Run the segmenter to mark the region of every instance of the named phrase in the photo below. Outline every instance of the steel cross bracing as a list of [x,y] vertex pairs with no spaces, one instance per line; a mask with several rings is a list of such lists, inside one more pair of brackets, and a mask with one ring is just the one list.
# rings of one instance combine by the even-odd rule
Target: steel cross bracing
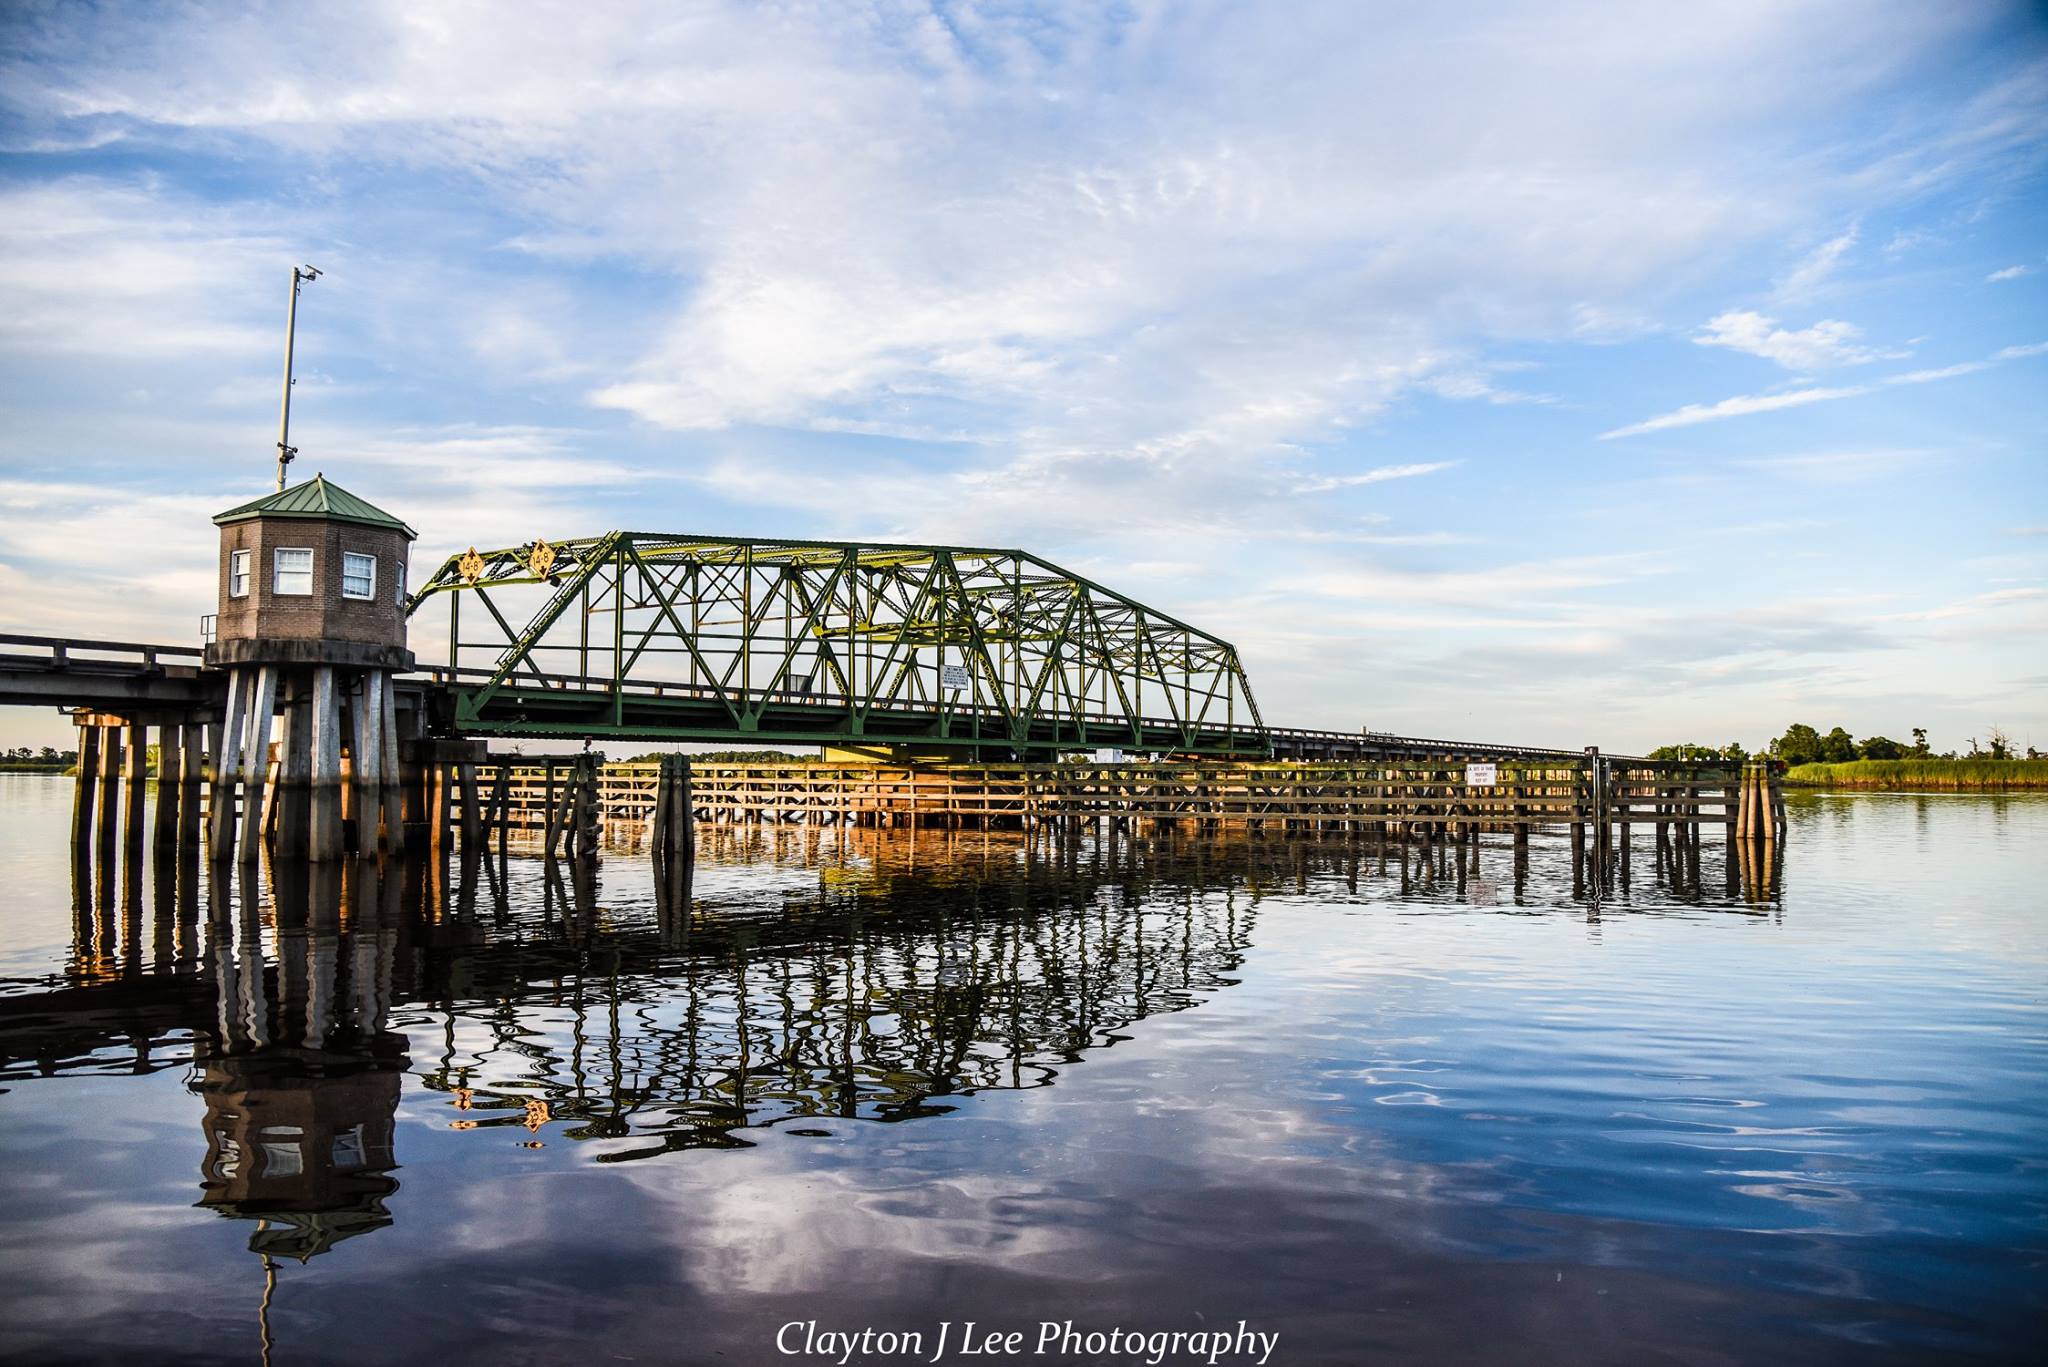
[[446,677],[455,731],[484,734],[925,746],[1038,754],[1103,746],[1158,753],[1261,755],[1273,749],[1235,650],[1229,643],[1021,550],[955,547],[776,541],[615,532],[599,537],[452,556],[408,602],[409,615],[442,598],[449,611]]

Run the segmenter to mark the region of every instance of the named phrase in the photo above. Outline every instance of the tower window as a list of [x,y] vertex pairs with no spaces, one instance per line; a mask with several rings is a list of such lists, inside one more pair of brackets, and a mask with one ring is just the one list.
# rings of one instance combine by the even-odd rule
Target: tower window
[[313,550],[309,548],[277,548],[274,552],[273,594],[281,596],[310,596],[313,591]]
[[252,571],[253,552],[248,550],[231,551],[230,560],[229,593],[232,598],[242,598],[249,596]]
[[407,565],[402,561],[396,566],[395,581],[395,604],[401,608],[405,605],[406,595]]
[[343,557],[342,593],[344,598],[366,600],[375,597],[376,559],[373,555],[344,552]]

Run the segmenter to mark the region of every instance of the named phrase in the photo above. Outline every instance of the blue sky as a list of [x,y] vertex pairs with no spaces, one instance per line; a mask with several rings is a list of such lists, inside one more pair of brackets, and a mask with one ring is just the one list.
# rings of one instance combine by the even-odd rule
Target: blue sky
[[[1270,721],[1628,749],[1679,739],[1760,741],[1794,719],[1963,747],[1993,727],[2048,747],[2048,28],[2037,5],[1302,4],[1153,4],[9,6],[0,53],[0,608],[5,630],[186,641],[213,600],[213,513],[268,487],[287,269],[321,266],[302,303],[295,473],[321,471],[421,528],[420,556],[612,528],[1026,545],[1236,641]],[[55,742],[69,728],[21,711],[0,715],[0,741]]]

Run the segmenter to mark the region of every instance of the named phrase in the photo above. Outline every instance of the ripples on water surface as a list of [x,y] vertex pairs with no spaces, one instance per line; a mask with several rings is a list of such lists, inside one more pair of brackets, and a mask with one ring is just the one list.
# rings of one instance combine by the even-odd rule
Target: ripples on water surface
[[1275,838],[1027,845],[1017,834],[708,830],[686,915],[659,898],[644,856],[608,854],[595,887],[553,886],[516,850],[503,891],[450,866],[259,878],[226,890],[173,867],[74,895],[64,781],[0,777],[0,1173],[0,1349],[27,1359],[244,1360],[315,1361],[823,1361],[774,1353],[777,1325],[933,1329],[940,1320],[1185,1330],[1247,1322],[1282,1335],[1272,1361],[1846,1361],[2029,1357],[2044,1327],[2048,799],[1881,796],[1794,798],[1782,880],[1761,901],[1715,840],[1678,888],[1661,878],[1641,836],[1628,889],[1575,897],[1565,849],[1540,839],[1521,878],[1506,847],[1484,848],[1476,871],[1404,872],[1369,847]]

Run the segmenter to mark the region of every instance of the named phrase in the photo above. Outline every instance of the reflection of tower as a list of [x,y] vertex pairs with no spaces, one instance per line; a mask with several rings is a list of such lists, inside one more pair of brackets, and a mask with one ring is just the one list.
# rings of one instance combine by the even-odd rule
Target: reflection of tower
[[[342,871],[331,866],[283,865],[272,889],[277,924],[275,990],[268,990],[259,920],[246,866],[239,924],[230,923],[224,904],[216,915],[214,957],[223,1033],[195,1056],[192,1088],[205,1102],[201,1205],[232,1217],[261,1221],[249,1244],[256,1253],[306,1260],[339,1241],[392,1223],[384,1201],[396,1192],[395,1119],[407,1059],[404,1036],[383,1029],[395,935],[387,928],[386,881],[373,861],[363,861]],[[343,900],[349,908],[345,941],[341,933]]]
[[194,1086],[205,1101],[207,1151],[202,1167],[203,1206],[235,1218],[257,1218],[265,1223],[250,1240],[251,1251],[305,1260],[344,1239],[392,1223],[384,1201],[397,1190],[393,1138],[404,1060],[400,1037],[387,1035],[372,1042],[385,1054],[350,1057],[294,1049],[205,1059]]

